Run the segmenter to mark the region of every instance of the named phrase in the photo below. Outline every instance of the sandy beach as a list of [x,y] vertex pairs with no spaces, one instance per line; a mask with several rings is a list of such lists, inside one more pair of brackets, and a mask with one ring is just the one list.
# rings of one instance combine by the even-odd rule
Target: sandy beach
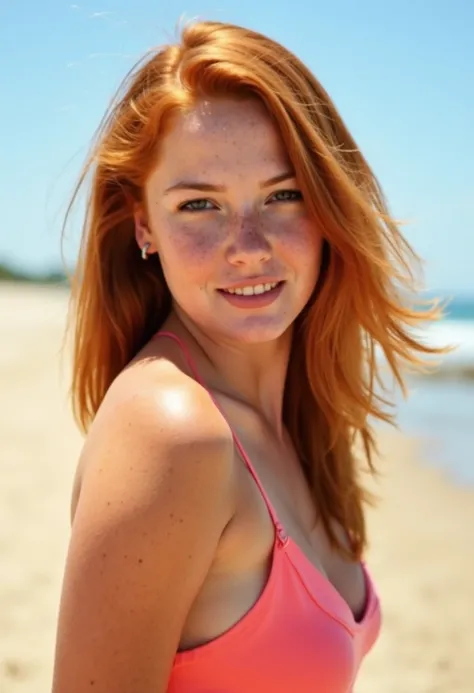
[[[46,693],[50,691],[57,611],[69,530],[69,506],[71,485],[81,440],[71,418],[67,396],[67,360],[59,358],[68,296],[63,289],[0,283],[0,456],[1,462],[0,519],[0,693]],[[365,662],[356,687],[356,693],[466,693],[474,691],[474,636],[472,632],[474,609],[474,492],[451,484],[442,474],[421,463],[418,443],[395,432],[381,434],[380,480],[369,485],[381,497],[378,507],[369,511],[370,552],[367,558],[383,603],[384,625],[381,638]]]

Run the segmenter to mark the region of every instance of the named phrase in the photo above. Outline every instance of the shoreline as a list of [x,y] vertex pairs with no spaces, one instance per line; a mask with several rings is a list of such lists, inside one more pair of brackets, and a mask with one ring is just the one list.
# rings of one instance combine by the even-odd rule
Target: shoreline
[[[0,692],[5,693],[33,693],[50,690],[57,612],[69,532],[69,506],[73,475],[82,440],[72,421],[66,393],[65,357],[60,357],[68,295],[62,288],[9,285],[7,292],[0,283],[0,313],[5,317],[0,326],[0,408],[7,414],[0,419],[2,482],[0,489],[0,548],[3,560],[0,569]],[[367,487],[380,498],[377,506],[367,511],[370,546],[366,559],[382,602],[383,622],[381,638],[363,664],[354,693],[469,693],[474,681],[474,658],[472,654],[472,615],[474,611],[474,590],[472,586],[474,533],[474,491],[451,482],[446,473],[428,463],[417,439],[394,431],[376,430],[382,455],[377,463],[381,478],[368,480]]]

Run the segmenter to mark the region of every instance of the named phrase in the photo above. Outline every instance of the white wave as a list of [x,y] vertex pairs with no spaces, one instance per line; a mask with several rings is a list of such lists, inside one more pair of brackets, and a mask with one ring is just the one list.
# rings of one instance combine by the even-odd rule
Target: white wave
[[426,342],[431,346],[441,347],[446,346],[452,346],[456,348],[453,351],[441,357],[442,367],[459,366],[474,366],[474,322],[462,321],[451,321],[448,320],[430,325],[425,331],[426,337]]
[[[434,369],[429,371],[430,378],[453,379],[474,379],[474,322],[460,321],[443,321],[413,330],[413,335],[425,345],[433,347],[451,347],[452,351],[439,355],[426,356],[423,360],[434,364]],[[378,356],[384,361],[381,350],[377,349]]]

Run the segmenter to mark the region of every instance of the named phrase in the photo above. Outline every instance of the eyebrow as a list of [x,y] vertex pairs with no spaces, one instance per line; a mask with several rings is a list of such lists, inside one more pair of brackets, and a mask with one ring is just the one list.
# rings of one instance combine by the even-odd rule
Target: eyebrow
[[[185,190],[197,190],[203,192],[226,192],[226,187],[222,185],[216,185],[200,181],[186,180],[178,182],[165,190],[164,195],[174,191]],[[284,181],[295,178],[295,172],[292,170],[288,170],[260,183],[260,188],[266,188]]]

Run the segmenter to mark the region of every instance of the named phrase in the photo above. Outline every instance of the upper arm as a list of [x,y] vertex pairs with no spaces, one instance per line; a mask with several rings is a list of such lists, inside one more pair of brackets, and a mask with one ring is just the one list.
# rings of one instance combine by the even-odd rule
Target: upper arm
[[130,693],[163,693],[166,689],[170,671],[187,614],[210,568],[221,535],[231,515],[232,440],[216,416],[202,416],[202,404],[178,392],[170,392],[168,399],[145,396],[130,398],[105,412],[87,441],[84,451],[85,461],[80,494],[74,518],[65,572],[58,625],[53,693]]

